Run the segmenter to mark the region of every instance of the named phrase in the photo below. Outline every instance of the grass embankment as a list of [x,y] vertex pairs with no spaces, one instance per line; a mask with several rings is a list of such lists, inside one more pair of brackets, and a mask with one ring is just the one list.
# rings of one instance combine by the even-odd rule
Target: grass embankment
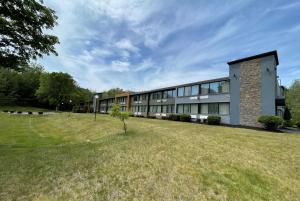
[[296,135],[266,132],[247,129],[213,126],[139,118],[130,118],[128,122],[129,134],[123,135],[121,122],[106,115],[98,115],[96,123],[91,114],[70,114],[64,113],[48,116],[20,116],[0,113],[0,200],[165,200],[300,200],[300,135]]

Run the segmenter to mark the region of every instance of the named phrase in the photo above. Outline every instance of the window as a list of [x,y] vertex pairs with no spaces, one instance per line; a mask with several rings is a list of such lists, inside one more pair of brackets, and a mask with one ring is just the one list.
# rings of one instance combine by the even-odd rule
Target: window
[[150,112],[155,113],[160,113],[161,111],[161,106],[150,106]]
[[138,95],[134,96],[133,100],[136,102],[137,100],[138,102],[138,96],[136,96]]
[[204,114],[208,114],[208,104],[201,104],[201,112],[199,113]]
[[184,104],[184,114],[190,114],[190,104]]
[[140,112],[146,112],[146,106],[140,106]]
[[229,113],[229,103],[220,103],[219,106],[219,114],[222,115],[228,115]]
[[167,98],[172,98],[176,96],[176,90],[171,90],[167,91]]
[[184,96],[191,96],[191,87],[189,86],[187,87],[185,87],[184,90]]
[[153,106],[150,106],[149,111],[149,112],[153,112]]
[[183,112],[183,105],[181,104],[179,105],[177,105],[177,113],[182,114]]
[[171,97],[176,97],[176,89],[172,90],[172,92],[173,96]]
[[167,113],[174,113],[174,105],[168,105],[167,108]]
[[155,92],[157,93],[152,93],[151,96],[152,96],[152,100],[162,99],[161,98],[162,93],[160,92]]
[[161,106],[157,106],[157,113],[161,113]]
[[147,99],[147,95],[146,94],[142,94],[141,96],[140,94],[140,100],[142,100],[142,101]]
[[207,95],[209,92],[209,84],[201,84],[201,94],[203,95]]
[[219,82],[214,82],[216,83],[210,83],[209,86],[210,84],[209,92],[210,94],[214,94],[219,93]]
[[168,97],[168,91],[164,91],[163,94],[163,99],[167,99]]
[[165,106],[162,106],[162,113],[167,113],[167,105],[163,105]]
[[191,109],[190,113],[193,114],[198,114],[198,104],[191,104]]
[[211,114],[218,114],[219,112],[218,103],[211,103],[209,104],[208,105],[208,113]]
[[192,95],[198,95],[199,93],[199,85],[194,85],[193,87],[192,85],[191,94]]
[[178,88],[178,96],[180,97],[184,96],[184,87],[180,87],[182,88]]
[[223,93],[229,93],[229,81],[223,81],[221,82],[220,83],[220,91],[218,92]]

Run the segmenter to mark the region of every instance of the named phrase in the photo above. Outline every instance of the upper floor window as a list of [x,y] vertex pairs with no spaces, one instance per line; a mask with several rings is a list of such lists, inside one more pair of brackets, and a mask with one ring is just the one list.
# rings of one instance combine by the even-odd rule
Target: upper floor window
[[192,87],[188,86],[184,88],[184,96],[190,96],[191,94],[191,88]]
[[214,82],[216,83],[210,83],[209,86],[209,92],[210,94],[214,94],[219,93],[219,82]]
[[162,93],[160,92],[156,92],[151,94],[151,98],[152,100],[161,99],[162,95]]
[[193,87],[192,85],[191,91],[191,95],[198,95],[199,93],[199,85],[194,85]]
[[137,95],[133,97],[133,101],[138,101],[139,97]]
[[201,84],[201,94],[203,95],[207,95],[209,92],[209,84],[207,83],[205,84]]
[[220,91],[218,92],[223,93],[229,93],[229,81],[221,81],[220,84]]
[[163,93],[163,97],[161,98],[166,99],[168,98],[168,91],[164,91]]
[[146,94],[142,94],[141,96],[140,94],[140,100],[142,100],[142,101],[147,99],[147,95]]
[[178,88],[178,97],[180,97],[184,96],[184,87],[180,87],[182,88]]
[[176,97],[176,90],[171,90],[167,91],[167,98],[171,98]]

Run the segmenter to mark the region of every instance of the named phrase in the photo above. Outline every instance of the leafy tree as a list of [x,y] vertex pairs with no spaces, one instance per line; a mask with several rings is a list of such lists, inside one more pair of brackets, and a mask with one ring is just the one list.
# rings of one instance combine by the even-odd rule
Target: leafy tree
[[286,107],[284,111],[283,118],[283,119],[288,121],[291,120],[292,116],[291,118],[291,114],[290,111],[288,107]]
[[54,45],[60,42],[56,36],[43,33],[45,30],[53,28],[56,24],[57,16],[55,15],[55,11],[45,6],[42,1],[30,0],[1,0],[0,5],[0,65],[7,68],[12,68],[16,69],[20,68],[20,65],[27,64],[31,59],[35,59],[38,57],[42,57],[43,54],[53,54],[57,55]]
[[5,105],[8,104],[12,104],[16,99],[16,94],[18,90],[18,85],[19,75],[14,71],[10,69],[0,68],[0,100],[1,104]]
[[58,72],[54,72],[52,73],[46,73],[41,76],[39,89],[37,90],[36,94],[40,101],[45,102],[46,102],[51,106],[56,106],[56,110],[58,110],[60,105],[64,103],[68,105],[69,101],[73,99],[77,88],[76,83],[70,75],[66,73]]
[[127,112],[120,112],[120,105],[116,103],[115,102],[112,106],[111,113],[109,114],[113,117],[118,118],[122,121],[123,125],[123,128],[126,135],[127,132],[127,126],[126,121],[129,117],[130,114]]
[[298,121],[300,121],[300,80],[297,80],[293,82],[293,83],[286,92],[286,103],[288,107],[289,108],[292,115],[292,119]]
[[124,92],[124,90],[120,88],[113,88],[107,91],[103,92],[102,96],[103,98],[112,97],[116,97],[114,96],[120,93]]
[[18,88],[17,93],[18,97],[22,98],[23,99],[36,99],[36,92],[39,87],[40,79],[41,76],[44,72],[44,70],[42,66],[36,64],[32,64],[30,65],[26,65],[22,67],[22,71],[18,73],[19,75]]

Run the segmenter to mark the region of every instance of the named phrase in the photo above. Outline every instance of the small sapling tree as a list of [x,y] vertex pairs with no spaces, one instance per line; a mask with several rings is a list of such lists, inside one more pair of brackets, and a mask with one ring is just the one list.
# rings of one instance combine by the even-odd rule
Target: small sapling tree
[[116,103],[114,103],[111,110],[110,115],[115,118],[119,118],[122,121],[123,125],[124,132],[126,135],[127,131],[127,126],[126,121],[129,117],[131,115],[127,112],[121,112],[120,109],[120,105]]

